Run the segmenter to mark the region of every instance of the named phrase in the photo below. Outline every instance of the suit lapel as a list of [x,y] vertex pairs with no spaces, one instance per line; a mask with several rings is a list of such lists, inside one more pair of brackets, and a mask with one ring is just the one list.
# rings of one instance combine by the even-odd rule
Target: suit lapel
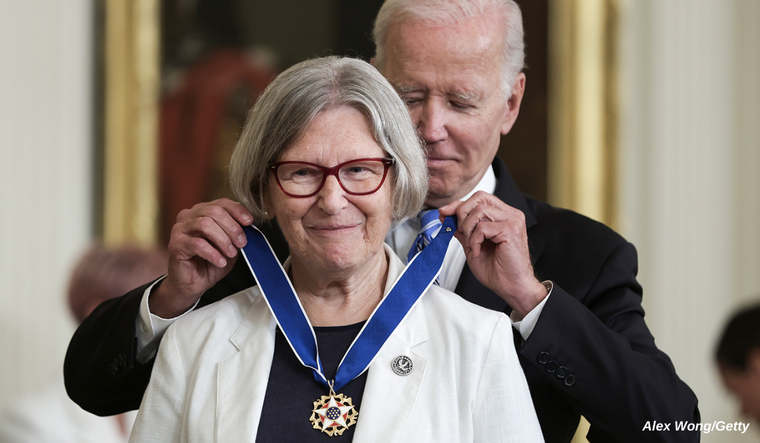
[[[543,245],[534,245],[531,241],[530,231],[538,222],[532,212],[524,194],[520,192],[503,162],[497,156],[492,164],[497,181],[497,185],[493,195],[509,205],[524,212],[529,236],[529,245],[531,253],[531,260],[533,265],[543,250]],[[512,310],[503,299],[479,282],[470,269],[466,263],[454,292],[471,302],[489,309],[511,313]]]
[[[423,381],[428,360],[421,349],[415,349],[416,346],[426,341],[428,337],[423,308],[418,304],[385,344],[370,367],[364,392],[360,413],[354,438],[355,441],[375,441],[392,442],[397,441],[407,422]],[[414,365],[412,372],[405,376],[399,376],[392,371],[391,364],[394,358],[401,355],[410,357]]]
[[527,228],[529,229],[538,223],[527,202],[525,195],[521,193],[517,187],[503,162],[497,157],[492,164],[497,181],[497,185],[494,194],[498,198],[509,205],[522,211],[525,215]]
[[538,228],[538,221],[526,196],[520,192],[503,162],[499,158],[495,158],[493,165],[494,171],[498,181],[497,187],[495,190],[494,195],[509,205],[521,210],[525,215],[529,247],[531,258],[531,262],[534,266],[545,249],[545,243],[539,240],[545,238],[535,235]]
[[257,432],[271,367],[274,348],[275,321],[270,312],[263,297],[259,295],[239,328],[229,340],[240,351],[218,364],[217,381],[217,410],[216,417],[217,441],[249,441]]

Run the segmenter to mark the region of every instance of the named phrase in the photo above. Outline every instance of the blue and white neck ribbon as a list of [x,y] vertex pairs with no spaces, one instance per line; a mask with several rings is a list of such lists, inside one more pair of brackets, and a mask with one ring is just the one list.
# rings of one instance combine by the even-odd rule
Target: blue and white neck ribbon
[[[383,345],[435,280],[440,272],[448,245],[457,227],[455,217],[446,217],[439,235],[410,262],[396,281],[388,294],[375,309],[345,354],[338,367],[332,388],[338,390],[367,370]],[[277,323],[301,364],[312,369],[315,379],[329,389],[329,382],[324,375],[319,356],[316,338],[313,328],[289,279],[264,235],[254,226],[244,228],[248,241],[247,245],[241,251]]]

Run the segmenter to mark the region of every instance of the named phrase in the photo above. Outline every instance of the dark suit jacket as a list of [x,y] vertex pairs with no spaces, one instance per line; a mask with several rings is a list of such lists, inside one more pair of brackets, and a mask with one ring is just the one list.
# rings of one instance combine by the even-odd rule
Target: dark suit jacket
[[[535,272],[540,280],[553,280],[554,288],[529,339],[516,344],[546,441],[551,442],[569,442],[583,414],[591,424],[588,440],[604,442],[627,441],[699,441],[699,433],[642,431],[647,421],[673,423],[677,421],[700,422],[696,397],[686,384],[679,379],[669,358],[655,346],[654,340],[645,323],[641,304],[642,290],[636,279],[637,259],[635,248],[606,226],[570,211],[556,208],[520,193],[502,162],[497,158],[493,164],[498,183],[494,195],[525,213],[530,250]],[[140,300],[147,285],[98,307],[79,327],[73,337],[66,357],[64,372],[67,390],[72,399],[85,409],[99,415],[110,415],[138,408],[149,379],[152,362],[141,364],[135,360],[136,341],[134,328]],[[504,301],[476,280],[469,268],[465,267],[455,292],[474,303],[493,309],[511,311]],[[256,283],[239,259],[232,272],[202,296],[201,307]],[[278,228],[271,226],[264,230],[282,260],[287,254],[287,247]]]

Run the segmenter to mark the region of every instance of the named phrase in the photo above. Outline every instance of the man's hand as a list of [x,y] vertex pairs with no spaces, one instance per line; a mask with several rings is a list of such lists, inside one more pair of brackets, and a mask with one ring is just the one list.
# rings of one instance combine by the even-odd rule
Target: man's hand
[[548,291],[535,277],[530,259],[524,213],[506,204],[491,194],[479,191],[466,201],[456,201],[439,209],[441,216],[457,215],[458,219],[458,227],[455,236],[463,246],[470,268],[477,279],[483,284],[504,299],[521,319],[534,308],[548,295]]
[[193,208],[183,210],[178,214],[176,223],[172,229],[168,249],[169,254],[168,275],[153,292],[150,297],[150,311],[161,318],[172,318],[182,314],[192,307],[206,291],[227,275],[234,265],[238,255],[238,249],[246,245],[247,241],[241,225],[249,225],[254,221],[251,213],[242,205],[227,199],[220,199],[212,202],[196,204]]

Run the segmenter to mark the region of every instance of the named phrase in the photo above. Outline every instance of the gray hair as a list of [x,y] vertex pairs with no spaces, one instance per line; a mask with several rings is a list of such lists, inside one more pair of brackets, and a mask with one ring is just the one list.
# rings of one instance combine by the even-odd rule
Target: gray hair
[[416,215],[427,197],[428,176],[425,156],[421,141],[404,104],[388,81],[372,65],[360,60],[333,56],[308,60],[294,65],[279,75],[262,94],[249,114],[242,133],[231,158],[229,173],[230,186],[236,199],[248,209],[258,221],[265,217],[264,194],[269,184],[268,166],[292,143],[296,141],[314,118],[322,112],[342,106],[350,106],[360,111],[367,117],[377,142],[395,161],[392,183],[393,189],[394,219],[399,219]]
[[521,9],[514,0],[386,0],[378,13],[373,30],[373,38],[376,45],[375,65],[383,73],[385,58],[385,46],[389,27],[393,23],[399,23],[404,21],[421,22],[425,24],[435,25],[451,23],[460,23],[468,19],[486,14],[498,16],[504,28],[503,61],[501,85],[500,86],[505,98],[511,98],[513,84],[516,77],[524,68],[525,48]]

